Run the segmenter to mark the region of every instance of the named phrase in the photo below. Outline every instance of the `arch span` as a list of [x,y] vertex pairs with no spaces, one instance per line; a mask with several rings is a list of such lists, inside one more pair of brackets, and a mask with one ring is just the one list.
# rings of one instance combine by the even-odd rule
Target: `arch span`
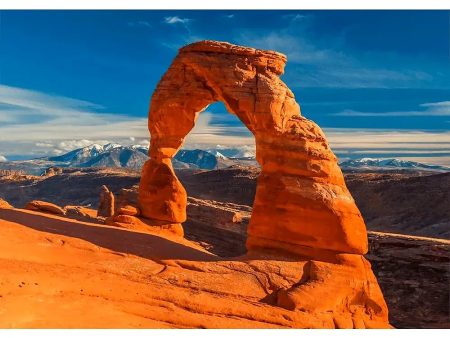
[[367,250],[367,236],[364,222],[356,205],[345,184],[342,173],[322,131],[315,123],[301,116],[300,109],[292,92],[279,77],[284,71],[286,57],[280,53],[238,46],[223,42],[201,41],[182,48],[160,81],[152,97],[149,114],[148,125],[151,135],[150,158],[143,167],[139,191],[139,202],[142,216],[159,222],[180,223],[186,221],[186,192],[176,176],[171,164],[171,159],[181,147],[186,136],[192,129],[199,114],[210,104],[222,100],[230,113],[235,114],[255,136],[256,157],[262,169],[258,182],[253,211],[248,230],[247,248],[251,250],[258,249],[275,249],[306,255],[314,255],[315,250],[343,253],[364,254]]

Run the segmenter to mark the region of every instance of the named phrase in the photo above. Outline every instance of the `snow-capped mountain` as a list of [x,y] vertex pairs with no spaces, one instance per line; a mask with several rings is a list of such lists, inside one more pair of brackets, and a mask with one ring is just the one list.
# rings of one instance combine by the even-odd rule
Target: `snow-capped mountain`
[[345,169],[364,170],[391,170],[395,169],[418,170],[448,171],[450,171],[450,168],[445,166],[428,164],[418,162],[402,160],[393,158],[382,159],[368,158],[357,159],[347,160],[340,163],[340,167],[345,170]]
[[218,153],[219,154],[228,158],[243,159],[254,159],[255,157],[255,147],[246,145],[238,147],[227,147],[219,145],[217,145],[217,146],[213,148],[209,148],[205,149],[205,150],[214,154]]
[[54,165],[74,167],[122,167],[139,169],[148,158],[147,154],[148,148],[141,146],[123,146],[119,144],[109,143],[110,144],[103,145],[93,144],[86,147],[80,148],[59,156],[48,157],[47,160],[56,163]]
[[[115,167],[136,169],[140,169],[148,158],[148,146],[136,145],[125,146],[113,143],[104,145],[94,144],[82,148],[76,149],[62,155],[23,161],[13,161],[1,163],[0,169],[21,170],[31,174],[42,174],[49,166],[70,167]],[[237,164],[252,165],[248,160],[244,159],[240,160],[226,157],[221,151],[210,149],[209,151],[197,149],[190,150],[186,149],[181,149],[172,160],[174,168],[179,169],[217,169],[226,167]]]
[[174,159],[180,162],[190,164],[202,169],[213,169],[222,168],[227,166],[228,159],[220,153],[216,154],[206,151],[198,149],[190,150],[186,150],[182,149],[175,155]]

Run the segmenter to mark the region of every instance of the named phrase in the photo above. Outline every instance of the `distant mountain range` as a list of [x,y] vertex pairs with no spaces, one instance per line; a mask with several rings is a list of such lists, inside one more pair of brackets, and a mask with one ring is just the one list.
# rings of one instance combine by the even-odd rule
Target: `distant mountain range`
[[[83,168],[92,167],[117,167],[133,169],[140,169],[148,158],[148,146],[135,145],[125,146],[118,144],[111,143],[104,145],[94,144],[68,152],[62,155],[39,158],[30,160],[14,161],[4,161],[0,163],[0,169],[13,170],[22,170],[29,174],[40,175],[49,167],[53,166],[64,167],[79,167]],[[179,169],[219,169],[238,164],[245,165],[257,165],[256,161],[250,152],[246,149],[221,148],[221,151],[211,148],[206,150],[194,149],[195,150],[182,149],[178,152],[172,161],[174,168]],[[232,156],[226,156],[220,152],[223,151]]]
[[341,169],[346,170],[346,169],[361,170],[375,170],[379,169],[388,170],[400,169],[411,170],[420,170],[443,171],[450,171],[450,168],[446,166],[434,165],[411,161],[407,161],[393,158],[386,159],[362,158],[360,159],[354,159],[341,162],[340,165]]
[[[139,170],[148,158],[148,146],[137,145],[125,146],[118,144],[111,143],[104,145],[95,144],[74,150],[62,155],[23,161],[0,161],[0,169],[15,170],[22,170],[29,174],[40,175],[49,167],[53,166],[64,167],[116,167],[134,169]],[[174,168],[179,169],[204,169],[208,170],[225,168],[234,165],[258,166],[253,149],[246,146],[234,148],[219,147],[202,150],[198,149],[181,149],[176,155],[172,161]],[[425,164],[417,162],[394,159],[381,159],[363,158],[343,161],[339,164],[343,170],[419,170],[442,171],[450,171],[449,167]]]

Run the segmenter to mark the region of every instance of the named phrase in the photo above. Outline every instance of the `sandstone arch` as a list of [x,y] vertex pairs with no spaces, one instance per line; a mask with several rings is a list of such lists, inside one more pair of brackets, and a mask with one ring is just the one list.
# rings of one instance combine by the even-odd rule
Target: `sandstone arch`
[[[182,145],[185,137],[193,127],[199,114],[211,103],[222,100],[230,113],[236,114],[254,135],[256,143],[256,157],[262,168],[258,181],[252,216],[248,230],[247,246],[249,253],[244,259],[251,262],[253,258],[271,257],[275,260],[293,259],[298,265],[299,278],[298,283],[272,290],[276,305],[289,310],[298,311],[305,316],[304,327],[373,328],[389,328],[387,307],[369,262],[362,255],[367,252],[367,235],[364,222],[346,186],[335,156],[331,150],[321,129],[313,122],[301,116],[293,94],[279,77],[283,72],[287,57],[279,53],[232,45],[224,42],[202,41],[183,47],[160,81],[152,97],[148,121],[151,135],[150,158],[142,169],[138,200],[139,208],[121,208],[110,221],[114,225],[183,234],[181,223],[186,220],[186,192],[172,169],[171,159]],[[311,318],[320,318],[319,322],[308,323]]]
[[321,129],[313,122],[301,116],[299,107],[292,92],[279,77],[284,71],[286,57],[280,53],[237,46],[222,42],[202,41],[183,47],[160,81],[152,97],[148,122],[151,135],[150,159],[143,167],[139,193],[139,202],[142,216],[160,223],[183,223],[186,218],[186,192],[176,177],[171,164],[171,159],[182,145],[184,139],[193,127],[200,112],[213,102],[222,101],[230,113],[236,114],[253,134],[256,142],[256,157],[262,168],[258,183],[252,216],[248,231],[247,249],[251,250],[260,248],[281,250],[313,257],[316,252],[363,254],[367,251],[367,236],[364,222],[346,186],[335,156],[332,152]]

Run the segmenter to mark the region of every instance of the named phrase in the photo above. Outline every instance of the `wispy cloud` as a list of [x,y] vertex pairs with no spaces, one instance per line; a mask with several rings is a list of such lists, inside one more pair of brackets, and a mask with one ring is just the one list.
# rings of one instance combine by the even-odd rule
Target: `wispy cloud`
[[[105,108],[100,105],[82,100],[48,94],[21,88],[0,85],[0,129],[0,161],[12,154],[25,154],[39,156],[59,154],[94,143],[106,144],[107,142],[148,144],[147,118],[132,117],[104,112]],[[362,156],[366,154],[386,154],[386,156],[432,156],[447,158],[450,151],[450,132],[397,131],[386,130],[330,128],[324,130],[332,148],[339,156]],[[238,125],[227,123],[225,118],[206,111],[201,113],[194,128],[188,135],[185,143],[186,147],[202,145],[206,147],[218,145],[229,146],[254,146],[254,138],[243,124]],[[446,112],[449,106],[448,100],[443,102],[425,103],[420,106],[427,110]]]
[[308,17],[308,15],[300,14],[286,14],[288,15],[283,15],[283,19],[287,20],[291,20],[289,21],[293,22],[297,21],[302,20]]
[[178,16],[169,16],[164,18],[164,22],[168,24],[178,24],[176,23],[186,24],[191,21],[192,21],[192,19],[186,18],[182,18]]
[[212,122],[215,118],[213,114],[207,111],[203,111],[200,115],[194,127],[187,137],[185,143],[188,146],[197,145],[201,144],[207,146],[215,145],[219,144],[231,146],[246,145],[254,145],[254,138],[246,127],[242,125],[238,126],[221,125],[217,125]]
[[314,39],[312,25],[314,17],[310,15],[294,14],[283,15],[286,24],[275,31],[257,32],[253,30],[241,30],[236,39],[238,43],[264,49],[275,50],[286,54],[288,59],[289,71],[285,76],[286,83],[293,87],[329,87],[352,88],[395,88],[448,87],[448,78],[443,72],[430,72],[421,68],[406,68],[405,64],[413,64],[409,62],[403,63],[405,57],[392,53],[371,51],[370,53],[353,50],[345,44],[345,33],[338,33],[331,39]]
[[152,26],[150,22],[143,20],[139,20],[141,21],[134,21],[128,22],[128,25],[131,27],[141,26],[151,28],[149,27],[153,27]]
[[192,33],[190,26],[190,22],[194,20],[188,18],[184,18],[177,16],[169,16],[164,18],[163,22],[169,25],[173,26],[173,29],[182,29],[186,32],[177,32],[175,38],[167,40],[167,38],[160,42],[163,46],[173,50],[177,50],[183,46],[190,43],[203,39],[195,34]]
[[[0,140],[0,153],[6,155],[11,154],[18,155],[22,154],[40,156],[59,154],[94,143],[105,144],[111,142],[148,144],[149,133],[147,129],[147,118],[133,117],[103,111],[106,109],[100,105],[86,101],[55,95],[51,95],[37,91],[22,88],[0,85]],[[253,139],[245,127],[235,127],[215,125],[211,124],[213,117],[209,112],[203,112],[187,140],[188,144],[243,144],[252,143]]]
[[231,15],[224,15],[225,18],[231,19],[235,17],[235,15],[233,14],[229,14]]
[[146,135],[146,118],[136,118],[123,115],[103,112],[104,107],[90,102],[56,95],[51,95],[36,91],[20,88],[0,85],[0,121],[4,122],[0,126],[0,141],[58,139],[79,139],[88,138],[95,134],[98,138],[141,136]]
[[426,108],[422,110],[404,111],[398,111],[376,112],[367,112],[350,110],[346,110],[331,115],[340,116],[344,116],[367,117],[378,117],[401,116],[450,116],[450,101],[441,101],[443,102],[427,103],[421,104],[420,107]]

